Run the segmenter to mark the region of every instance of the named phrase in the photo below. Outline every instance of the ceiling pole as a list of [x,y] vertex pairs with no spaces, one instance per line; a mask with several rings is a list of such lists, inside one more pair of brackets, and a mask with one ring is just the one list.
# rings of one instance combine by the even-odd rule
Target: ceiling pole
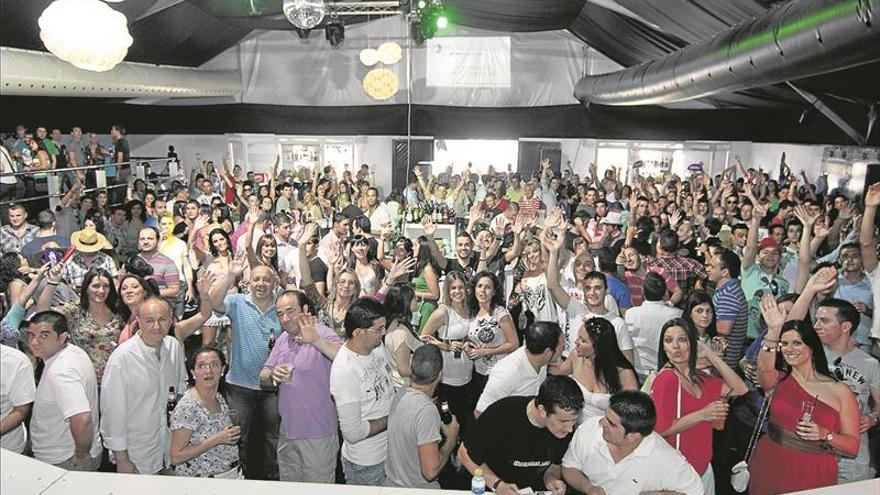
[[815,108],[824,115],[851,138],[860,146],[864,146],[867,142],[867,138],[850,125],[833,110],[824,103],[820,98],[805,90],[796,86],[790,82],[785,82],[788,86],[802,97]]

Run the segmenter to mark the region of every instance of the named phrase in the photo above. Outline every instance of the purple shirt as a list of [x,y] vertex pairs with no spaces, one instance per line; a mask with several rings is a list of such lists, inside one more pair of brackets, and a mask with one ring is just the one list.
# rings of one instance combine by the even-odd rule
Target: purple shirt
[[[280,364],[293,364],[294,368],[290,381],[279,384],[279,411],[281,418],[280,433],[287,439],[319,439],[337,435],[337,414],[330,392],[330,373],[332,361],[313,345],[296,343],[286,331],[281,333],[264,367],[273,368]],[[341,343],[342,341],[329,327],[316,323],[316,329],[319,335],[328,342]]]

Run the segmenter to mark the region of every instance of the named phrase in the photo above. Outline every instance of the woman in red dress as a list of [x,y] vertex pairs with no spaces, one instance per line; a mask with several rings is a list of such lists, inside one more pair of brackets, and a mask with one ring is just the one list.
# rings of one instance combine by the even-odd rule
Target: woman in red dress
[[[703,342],[698,340],[697,331],[689,321],[682,318],[674,318],[665,323],[661,330],[658,357],[659,372],[651,385],[651,395],[657,410],[656,431],[681,452],[701,477],[706,495],[715,495],[714,475],[711,469],[713,445],[712,423],[718,421],[722,426],[729,410],[726,399],[745,394],[748,389],[744,381],[716,354]],[[715,377],[697,369],[697,358],[706,358],[722,377]]]
[[766,395],[771,398],[768,432],[759,442],[750,463],[751,476],[749,493],[768,495],[800,491],[836,484],[838,471],[836,453],[855,457],[859,449],[859,407],[853,394],[847,386],[836,381],[828,370],[826,358],[820,340],[809,322],[799,320],[785,321],[786,312],[780,309],[770,293],[765,295],[761,302],[762,313],[768,330],[757,360],[759,382]]

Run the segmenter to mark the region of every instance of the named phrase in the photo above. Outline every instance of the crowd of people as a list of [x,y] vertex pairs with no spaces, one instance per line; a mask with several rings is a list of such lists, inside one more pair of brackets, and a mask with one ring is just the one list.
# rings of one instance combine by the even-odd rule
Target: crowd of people
[[[0,290],[3,294],[1,427],[3,447],[67,469],[428,488],[462,488],[479,476],[491,491],[511,495],[528,488],[562,494],[731,493],[731,467],[746,459],[751,473],[749,492],[758,495],[781,493],[874,478],[880,406],[880,321],[872,318],[880,296],[875,219],[880,200],[880,183],[868,187],[862,199],[788,173],[777,178],[739,164],[717,174],[643,176],[634,167],[613,168],[600,176],[594,164],[583,177],[543,160],[531,176],[491,170],[484,174],[416,168],[406,187],[381,197],[369,166],[291,170],[268,167],[264,184],[225,161],[193,163],[190,180],[155,189],[149,176],[130,181],[124,203],[114,205],[102,189],[86,193],[77,173],[56,210],[40,210],[31,224],[26,203],[12,204],[0,232]],[[440,223],[454,224],[454,239],[438,242]]]

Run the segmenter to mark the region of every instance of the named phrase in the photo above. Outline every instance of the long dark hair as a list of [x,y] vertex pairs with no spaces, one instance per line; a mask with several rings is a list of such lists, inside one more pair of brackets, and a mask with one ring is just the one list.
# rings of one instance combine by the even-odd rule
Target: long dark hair
[[213,243],[213,238],[215,234],[219,234],[223,236],[227,242],[227,246],[228,256],[233,259],[234,255],[233,249],[230,237],[228,233],[224,229],[220,228],[215,228],[209,233],[208,238],[208,245],[209,251],[212,256],[216,258],[219,254],[219,253]]
[[143,202],[135,199],[136,200],[132,200],[125,204],[126,218],[129,222],[133,219],[132,210],[134,206],[140,206],[141,210],[141,213],[138,218],[142,222],[146,222],[147,218],[146,212],[146,208]]
[[692,326],[696,329],[696,325],[694,323],[691,315],[694,308],[703,304],[708,304],[711,308],[713,317],[706,331],[707,336],[713,337],[717,334],[716,327],[717,320],[715,307],[711,297],[706,291],[698,290],[693,292],[686,302],[682,316],[686,320],[690,322]]
[[412,328],[411,321],[413,314],[411,308],[412,301],[415,297],[415,291],[407,284],[396,284],[391,287],[386,295],[383,303],[386,313],[386,318],[389,322],[395,320],[401,325],[414,333],[415,329]]
[[262,261],[262,255],[261,253],[263,246],[270,242],[275,245],[275,253],[270,261],[268,259],[268,264],[277,274],[279,270],[278,257],[278,249],[277,242],[273,235],[269,234],[264,234],[258,241],[256,249],[256,253],[257,259]]
[[680,327],[684,330],[689,342],[688,376],[695,385],[699,386],[702,380],[700,376],[697,372],[696,361],[697,363],[697,334],[696,330],[690,321],[681,317],[668,320],[662,327],[659,340],[658,361],[658,370],[663,369],[666,365],[672,366],[664,349],[664,340],[667,330],[674,327]]
[[108,283],[108,294],[106,300],[106,304],[112,313],[116,314],[118,312],[119,300],[113,276],[106,269],[98,267],[93,267],[84,275],[80,297],[80,307],[83,311],[88,312],[90,308],[88,294],[88,288],[94,279],[100,277],[106,279]]
[[[350,241],[350,246],[359,245],[366,245],[368,249],[367,248],[366,260],[373,271],[376,278],[380,280],[385,277],[385,271],[372,249],[370,249],[370,245],[369,238],[361,234],[360,234],[353,237]],[[346,266],[348,269],[356,272],[357,260],[352,252]]]
[[490,303],[490,314],[496,307],[504,305],[504,300],[503,291],[498,279],[492,272],[486,271],[482,271],[474,276],[468,288],[467,306],[471,317],[475,317],[479,311],[479,303],[476,298],[475,291],[477,283],[484,278],[490,279],[493,284],[494,295]]
[[[159,291],[154,281],[149,281],[137,275],[131,274],[126,274],[119,282],[120,290],[124,282],[128,279],[136,279],[144,291],[144,299],[145,301],[151,297],[159,297]],[[120,296],[120,303],[118,306],[118,312],[124,321],[128,321],[132,315],[131,309],[122,301]]]
[[427,236],[423,235],[416,238],[419,246],[419,252],[416,264],[413,270],[413,274],[417,276],[429,265],[433,268],[436,273],[440,273],[431,254],[429,243],[434,241],[429,240]]
[[631,370],[635,373],[635,369],[619,348],[616,332],[610,321],[600,317],[595,317],[584,321],[584,327],[593,347],[596,376],[597,380],[604,384],[609,394],[613,394],[621,390],[619,372],[620,368]]
[[30,282],[19,270],[22,265],[22,256],[17,252],[6,252],[0,258],[0,292],[6,292],[10,283],[14,280],[20,280],[26,284]]
[[[789,320],[784,323],[780,335],[780,340],[782,335],[789,331],[794,331],[798,333],[805,345],[809,346],[812,352],[812,364],[816,372],[829,378],[836,381],[836,379],[829,369],[827,360],[822,343],[819,338],[812,325],[807,320]],[[786,377],[791,373],[792,369],[785,361],[782,352],[777,352],[776,361],[776,369],[783,372]]]

